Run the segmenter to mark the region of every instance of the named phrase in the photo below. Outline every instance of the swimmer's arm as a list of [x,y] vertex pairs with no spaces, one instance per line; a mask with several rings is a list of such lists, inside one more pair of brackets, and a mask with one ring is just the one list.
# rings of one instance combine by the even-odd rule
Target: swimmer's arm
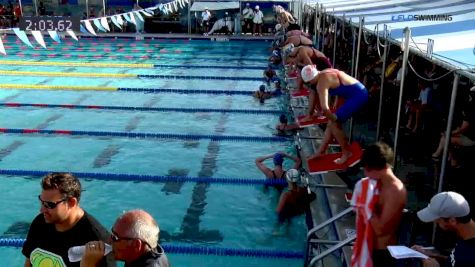
[[290,155],[286,153],[282,152],[280,152],[283,156],[288,158],[294,161],[295,162],[293,168],[294,169],[298,169],[300,167],[301,161],[298,157]]
[[313,116],[315,111],[316,103],[316,92],[314,90],[310,90],[309,98],[308,115],[309,116]]
[[320,101],[320,106],[321,104],[322,111],[327,118],[333,121],[336,121],[336,115],[331,112],[329,106],[329,95],[328,91],[330,87],[330,85],[328,81],[322,80],[324,81],[319,82],[318,87],[317,85],[317,90]]
[[394,229],[397,229],[397,224],[401,221],[394,218],[401,218],[403,209],[405,205],[406,201],[406,195],[404,192],[401,196],[400,192],[393,192],[396,197],[392,198],[390,203],[387,203],[383,206],[380,214],[374,214],[370,219],[370,223],[374,231],[377,236],[382,236],[390,234],[394,232]]
[[24,265],[24,267],[31,267],[30,259],[28,258],[26,258]]
[[255,160],[255,163],[258,169],[266,175],[266,177],[272,177],[272,170],[267,167],[263,162],[264,161],[268,159],[273,158],[274,154],[270,154],[270,155],[259,157]]

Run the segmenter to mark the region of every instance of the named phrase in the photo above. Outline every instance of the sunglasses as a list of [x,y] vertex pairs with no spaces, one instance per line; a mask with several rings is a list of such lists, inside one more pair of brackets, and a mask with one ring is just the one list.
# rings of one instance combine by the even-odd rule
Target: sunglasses
[[63,198],[63,199],[56,202],[50,201],[44,201],[42,200],[40,195],[38,195],[38,198],[41,203],[41,204],[44,208],[51,209],[55,209],[58,205],[59,204],[67,200],[67,198]]
[[151,248],[152,247],[148,244],[149,243],[141,239],[137,238],[121,237],[119,237],[111,228],[111,234],[110,236],[112,241],[114,242],[118,242],[122,240],[140,240],[144,243],[149,247]]

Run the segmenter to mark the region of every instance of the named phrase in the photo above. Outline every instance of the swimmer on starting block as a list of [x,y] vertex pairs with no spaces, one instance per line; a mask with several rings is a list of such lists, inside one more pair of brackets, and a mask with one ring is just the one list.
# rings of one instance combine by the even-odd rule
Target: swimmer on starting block
[[[308,114],[303,121],[308,121],[313,119],[316,103],[320,102],[323,113],[329,119],[322,143],[317,152],[310,159],[317,157],[326,153],[329,144],[334,136],[342,149],[342,156],[334,161],[335,163],[342,164],[346,162],[351,155],[347,138],[341,125],[350,118],[365,105],[368,99],[368,92],[364,85],[356,79],[350,76],[344,72],[336,69],[327,69],[319,72],[314,65],[307,65],[302,69],[301,76],[303,81],[310,84],[310,100],[308,110]],[[330,96],[337,96],[342,98],[346,101],[334,113],[330,112],[329,101]]]

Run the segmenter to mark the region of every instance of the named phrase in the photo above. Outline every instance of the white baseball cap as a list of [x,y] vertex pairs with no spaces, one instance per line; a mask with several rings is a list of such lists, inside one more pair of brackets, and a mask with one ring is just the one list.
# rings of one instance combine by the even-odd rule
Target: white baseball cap
[[317,76],[319,72],[316,67],[315,65],[308,65],[304,67],[301,72],[301,77],[304,82],[308,82],[312,80]]
[[465,198],[461,195],[455,192],[442,192],[432,197],[432,198],[428,206],[417,213],[417,215],[421,221],[426,222],[432,222],[440,218],[455,218],[467,216],[470,212],[470,208],[468,203]]
[[286,180],[289,182],[293,183],[297,183],[299,180],[299,174],[298,170],[294,169],[290,169],[286,171]]

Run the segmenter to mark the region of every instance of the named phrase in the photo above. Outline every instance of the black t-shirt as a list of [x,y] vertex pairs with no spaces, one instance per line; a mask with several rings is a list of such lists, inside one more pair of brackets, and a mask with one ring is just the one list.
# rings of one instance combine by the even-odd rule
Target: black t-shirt
[[170,267],[166,255],[160,245],[159,245],[153,250],[148,252],[134,262],[127,264],[125,264],[125,267]]
[[[23,246],[22,253],[29,259],[33,267],[40,266],[43,260],[53,263],[53,266],[62,266],[60,258],[69,267],[80,267],[80,262],[71,263],[68,259],[68,250],[70,247],[84,245],[90,241],[101,240],[108,243],[111,234],[94,218],[90,215],[84,212],[84,216],[78,221],[74,227],[64,232],[58,232],[53,224],[46,223],[43,215],[39,214],[33,221],[31,225],[25,242]],[[99,266],[104,267],[110,267],[115,266],[112,253],[101,262]]]
[[471,238],[473,239],[463,240],[458,242],[455,247],[452,251],[447,260],[444,267],[471,267],[475,266],[475,238]]

